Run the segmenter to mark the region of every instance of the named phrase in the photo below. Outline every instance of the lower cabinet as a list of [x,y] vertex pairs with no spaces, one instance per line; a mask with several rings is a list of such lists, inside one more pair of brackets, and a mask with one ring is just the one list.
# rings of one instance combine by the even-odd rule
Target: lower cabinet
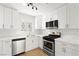
[[0,44],[0,56],[3,55],[3,52],[2,47],[3,47],[2,44],[3,46],[2,41],[1,39]]
[[38,48],[38,38],[35,36],[28,36],[26,40],[26,51],[29,51],[33,49]]
[[67,57],[68,55],[71,56],[79,56],[79,45],[73,44],[68,44],[66,51],[67,49]]
[[59,41],[55,41],[55,55],[58,56],[79,56],[79,45],[72,44]]
[[10,40],[1,40],[0,43],[0,56],[8,56],[12,55],[12,45]]
[[65,54],[65,47],[63,47],[62,43],[58,41],[55,41],[55,55],[58,56],[64,56]]
[[43,38],[39,36],[38,37],[38,47],[42,49],[43,49]]

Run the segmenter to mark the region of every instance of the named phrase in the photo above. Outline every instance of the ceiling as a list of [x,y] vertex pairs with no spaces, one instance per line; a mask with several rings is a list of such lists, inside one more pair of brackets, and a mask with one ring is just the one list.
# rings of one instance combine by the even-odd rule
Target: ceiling
[[65,5],[67,3],[34,3],[34,5],[39,9],[37,10],[33,10],[30,5],[28,8],[27,3],[0,3],[2,5],[15,9],[19,12],[31,15],[35,16],[36,15],[48,15],[52,14],[52,12],[56,9]]

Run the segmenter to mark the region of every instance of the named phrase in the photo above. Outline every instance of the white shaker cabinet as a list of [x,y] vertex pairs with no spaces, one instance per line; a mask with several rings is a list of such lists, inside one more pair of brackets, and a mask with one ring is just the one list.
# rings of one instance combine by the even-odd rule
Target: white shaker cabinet
[[55,40],[55,55],[58,56],[71,56],[72,54],[71,55],[72,51],[72,50],[69,44],[64,42]]
[[79,4],[68,4],[66,5],[61,7],[57,9],[57,17],[59,21],[59,29],[63,29],[67,28],[72,29],[79,29]]
[[38,48],[38,40],[37,36],[33,36],[32,39],[33,47],[32,45],[33,49]]
[[3,43],[3,54],[4,56],[8,56],[12,55],[12,42],[9,40],[4,40]]
[[4,10],[3,9],[5,8],[0,5],[0,28],[3,28],[3,17],[4,15],[3,16]]
[[17,11],[13,10],[13,27],[14,29],[18,29],[21,30],[21,17],[19,13]]
[[79,4],[68,4],[66,5],[65,5],[57,9],[57,18],[59,21],[59,29],[63,29],[67,28],[72,29],[79,29]]
[[1,39],[0,44],[0,54],[2,57],[3,53],[3,49],[2,51],[3,46],[2,42],[3,42]]
[[29,51],[33,49],[38,48],[38,38],[35,36],[28,36],[26,40],[26,51]]
[[38,47],[42,49],[43,49],[43,38],[39,36],[38,37]]
[[4,11],[3,16],[4,14],[4,21],[3,19],[4,24],[4,28],[10,29],[11,27],[12,21],[11,23],[12,19],[12,9],[5,7],[4,6]]
[[26,51],[32,50],[32,39],[29,37],[27,37],[26,42]]
[[11,56],[12,54],[12,44],[10,40],[0,40],[0,56]]
[[55,41],[55,56],[64,56],[65,54],[65,50],[66,50],[64,46],[63,46],[61,42],[57,41]]
[[58,56],[79,56],[79,45],[69,43],[61,41],[59,41],[55,40],[55,55]]
[[68,43],[66,49],[67,50],[66,55],[69,56],[79,56],[79,45],[73,44]]
[[42,16],[38,15],[40,16],[36,16],[35,19],[35,29],[42,29]]
[[59,29],[63,29],[66,28],[66,20],[67,22],[66,15],[66,6],[62,6],[64,7],[60,7],[57,11],[57,18],[59,21],[58,25],[59,23]]
[[3,28],[7,28],[7,29],[11,28],[12,20],[12,9],[4,6],[0,5],[0,28],[2,29]]
[[69,23],[68,27],[74,29],[74,28],[79,29],[79,4],[68,4],[67,7],[67,13],[68,25]]
[[0,5],[0,28],[3,29],[1,28],[9,29],[13,28],[16,29],[20,29],[21,27],[21,17],[19,13],[20,12],[18,12],[15,10],[4,6]]

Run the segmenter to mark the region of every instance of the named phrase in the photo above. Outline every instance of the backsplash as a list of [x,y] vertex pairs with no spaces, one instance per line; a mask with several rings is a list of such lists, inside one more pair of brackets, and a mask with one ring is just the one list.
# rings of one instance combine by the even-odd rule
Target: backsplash
[[46,35],[51,34],[54,32],[59,32],[58,29],[46,29],[45,32]]
[[70,35],[79,35],[79,29],[62,29],[58,31],[61,32],[62,35],[67,35],[65,34]]
[[20,35],[24,35],[26,32],[18,30],[12,29],[0,29],[0,36],[9,36]]
[[35,31],[34,31],[36,35],[44,35],[45,34],[45,30],[43,29],[35,29]]
[[25,36],[29,35],[30,32],[30,35],[34,35],[32,34],[36,35],[34,34],[39,35],[45,35],[52,34],[52,32],[61,32],[61,35],[79,35],[79,29],[58,29],[60,30],[56,29],[38,29],[32,32],[28,31],[23,31],[12,29],[0,29],[0,36],[10,36],[21,35],[25,35]]
[[53,32],[61,32],[61,35],[67,35],[65,34],[70,35],[79,35],[79,29],[46,29],[45,32],[46,35],[51,34]]

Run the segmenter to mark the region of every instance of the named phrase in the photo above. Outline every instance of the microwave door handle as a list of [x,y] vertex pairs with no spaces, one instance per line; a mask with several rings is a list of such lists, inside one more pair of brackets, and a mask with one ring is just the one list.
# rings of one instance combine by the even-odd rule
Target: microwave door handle
[[53,22],[53,28],[54,26],[54,20]]

